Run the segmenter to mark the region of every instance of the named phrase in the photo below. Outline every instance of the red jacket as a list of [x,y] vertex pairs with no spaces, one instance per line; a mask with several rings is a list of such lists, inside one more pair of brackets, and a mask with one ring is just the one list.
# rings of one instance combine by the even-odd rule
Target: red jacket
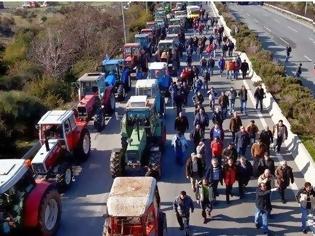
[[212,157],[221,157],[223,150],[223,143],[221,141],[217,141],[217,143],[214,139],[211,143],[211,147]]
[[237,178],[237,169],[235,165],[231,166],[229,166],[226,164],[223,169],[223,173],[224,183],[228,186],[232,186],[235,182]]

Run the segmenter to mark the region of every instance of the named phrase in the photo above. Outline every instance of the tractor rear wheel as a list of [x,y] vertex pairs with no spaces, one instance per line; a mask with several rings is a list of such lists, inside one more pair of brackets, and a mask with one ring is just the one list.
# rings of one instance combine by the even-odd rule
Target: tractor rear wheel
[[57,178],[58,188],[59,192],[63,192],[68,189],[71,185],[72,184],[72,180],[73,174],[72,167],[71,163],[67,162],[64,162],[59,165],[56,177]]
[[122,160],[123,156],[122,149],[114,149],[111,154],[110,161],[110,171],[112,175],[112,179],[113,178],[124,175],[123,174],[123,162]]
[[166,236],[167,234],[167,227],[166,214],[164,212],[160,212],[159,214],[158,231],[158,236]]
[[88,158],[90,154],[91,146],[91,140],[89,131],[86,128],[82,130],[79,142],[77,147],[75,151],[75,156],[81,161],[86,161]]
[[94,121],[94,126],[97,131],[100,132],[105,128],[105,118],[104,113],[102,109],[99,109],[96,113]]
[[61,203],[60,196],[57,190],[55,189],[49,189],[44,195],[41,201],[41,204],[39,212],[39,219],[38,227],[41,233],[46,236],[51,236],[55,234],[58,228],[60,223],[61,211]]

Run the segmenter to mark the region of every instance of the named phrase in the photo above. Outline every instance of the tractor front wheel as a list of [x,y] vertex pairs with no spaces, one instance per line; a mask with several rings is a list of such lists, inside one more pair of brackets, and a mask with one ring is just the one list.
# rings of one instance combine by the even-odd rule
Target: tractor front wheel
[[112,177],[113,178],[124,175],[123,174],[123,160],[122,162],[123,155],[123,151],[122,149],[118,150],[119,149],[114,149],[111,154],[110,161],[110,170]]
[[81,161],[86,161],[88,158],[90,154],[91,146],[91,140],[89,131],[87,129],[83,129],[81,133],[80,139],[77,147],[75,151],[75,156]]
[[94,126],[97,131],[100,132],[105,128],[105,118],[104,113],[102,109],[99,109],[96,113],[94,121]]
[[167,234],[167,227],[166,214],[164,212],[160,212],[159,214],[158,231],[158,236],[166,236]]
[[69,162],[64,162],[59,165],[57,175],[56,175],[58,186],[58,190],[61,192],[63,192],[69,188],[72,183],[72,179],[73,175],[72,166]]
[[60,223],[61,211],[61,203],[60,196],[57,190],[53,189],[49,189],[44,195],[42,199],[39,214],[39,224],[38,226],[41,233],[46,236],[51,236],[55,234],[58,228]]

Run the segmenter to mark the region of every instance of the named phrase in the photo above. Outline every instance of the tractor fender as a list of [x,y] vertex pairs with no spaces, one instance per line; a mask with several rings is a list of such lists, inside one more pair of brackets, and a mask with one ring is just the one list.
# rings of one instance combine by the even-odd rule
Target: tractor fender
[[24,223],[24,227],[29,228],[34,228],[38,226],[39,213],[42,200],[43,197],[47,190],[51,188],[54,185],[52,184],[42,180],[36,180],[36,185],[34,189],[33,189],[25,200],[24,207],[24,217],[23,215]]
[[114,91],[114,87],[110,86],[108,88],[107,86],[104,92],[103,101],[102,101],[104,106],[105,106],[110,103],[110,97],[111,95]]

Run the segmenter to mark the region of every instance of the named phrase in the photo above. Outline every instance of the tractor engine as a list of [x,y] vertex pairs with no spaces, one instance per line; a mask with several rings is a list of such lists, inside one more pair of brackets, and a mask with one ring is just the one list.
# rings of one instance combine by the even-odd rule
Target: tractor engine
[[79,119],[80,118],[86,118],[90,119],[93,115],[97,109],[100,105],[100,100],[97,95],[85,95],[81,100],[77,106]]
[[57,139],[52,139],[48,140],[45,140],[45,142],[40,149],[32,161],[32,168],[35,174],[42,175],[46,175],[49,171],[55,167],[61,154],[63,151],[62,147],[60,143]]

